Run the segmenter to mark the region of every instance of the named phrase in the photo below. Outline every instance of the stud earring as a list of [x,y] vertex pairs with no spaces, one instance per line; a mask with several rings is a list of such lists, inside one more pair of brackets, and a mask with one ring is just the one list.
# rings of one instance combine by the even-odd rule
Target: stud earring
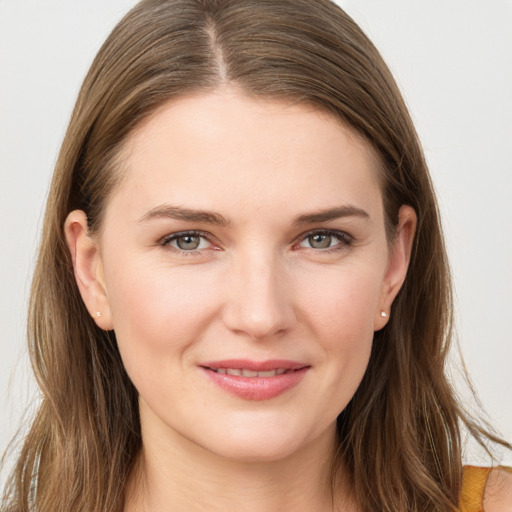
[[388,316],[388,315],[385,311],[381,311],[380,315],[384,318]]
[[95,315],[96,317],[100,317],[102,316],[101,312],[97,311],[96,313],[95,311]]

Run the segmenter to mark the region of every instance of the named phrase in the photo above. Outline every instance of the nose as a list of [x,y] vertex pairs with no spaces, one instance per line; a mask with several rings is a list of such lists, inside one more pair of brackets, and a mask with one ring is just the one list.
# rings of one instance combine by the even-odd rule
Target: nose
[[227,328],[233,332],[258,340],[280,336],[291,330],[296,322],[296,318],[292,300],[293,294],[286,271],[275,256],[253,255],[246,257],[240,257],[232,268],[226,283],[227,287],[227,300],[224,307],[223,320]]

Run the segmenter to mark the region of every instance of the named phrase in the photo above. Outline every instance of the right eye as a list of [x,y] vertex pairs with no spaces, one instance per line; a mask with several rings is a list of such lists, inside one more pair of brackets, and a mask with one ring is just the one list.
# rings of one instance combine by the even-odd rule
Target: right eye
[[203,233],[193,231],[195,232],[185,232],[175,233],[168,235],[161,240],[160,244],[165,247],[169,247],[173,250],[184,253],[193,254],[199,254],[201,250],[208,249],[212,247],[211,243]]

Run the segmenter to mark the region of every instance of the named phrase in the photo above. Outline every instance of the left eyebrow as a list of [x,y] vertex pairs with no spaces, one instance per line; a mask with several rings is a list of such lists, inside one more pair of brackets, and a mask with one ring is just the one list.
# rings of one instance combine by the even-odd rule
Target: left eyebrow
[[298,226],[306,224],[310,224],[326,222],[346,217],[358,217],[366,219],[370,218],[369,214],[365,211],[352,205],[345,205],[340,207],[336,207],[328,209],[297,216],[293,221],[293,225]]

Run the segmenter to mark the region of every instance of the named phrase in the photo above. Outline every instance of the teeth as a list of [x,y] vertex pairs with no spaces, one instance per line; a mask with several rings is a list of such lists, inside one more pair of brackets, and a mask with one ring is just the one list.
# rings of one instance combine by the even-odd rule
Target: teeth
[[251,377],[259,377],[263,378],[267,377],[273,377],[284,374],[287,371],[284,369],[277,369],[265,371],[255,371],[246,369],[217,368],[219,369],[213,370],[218,373],[236,376]]

